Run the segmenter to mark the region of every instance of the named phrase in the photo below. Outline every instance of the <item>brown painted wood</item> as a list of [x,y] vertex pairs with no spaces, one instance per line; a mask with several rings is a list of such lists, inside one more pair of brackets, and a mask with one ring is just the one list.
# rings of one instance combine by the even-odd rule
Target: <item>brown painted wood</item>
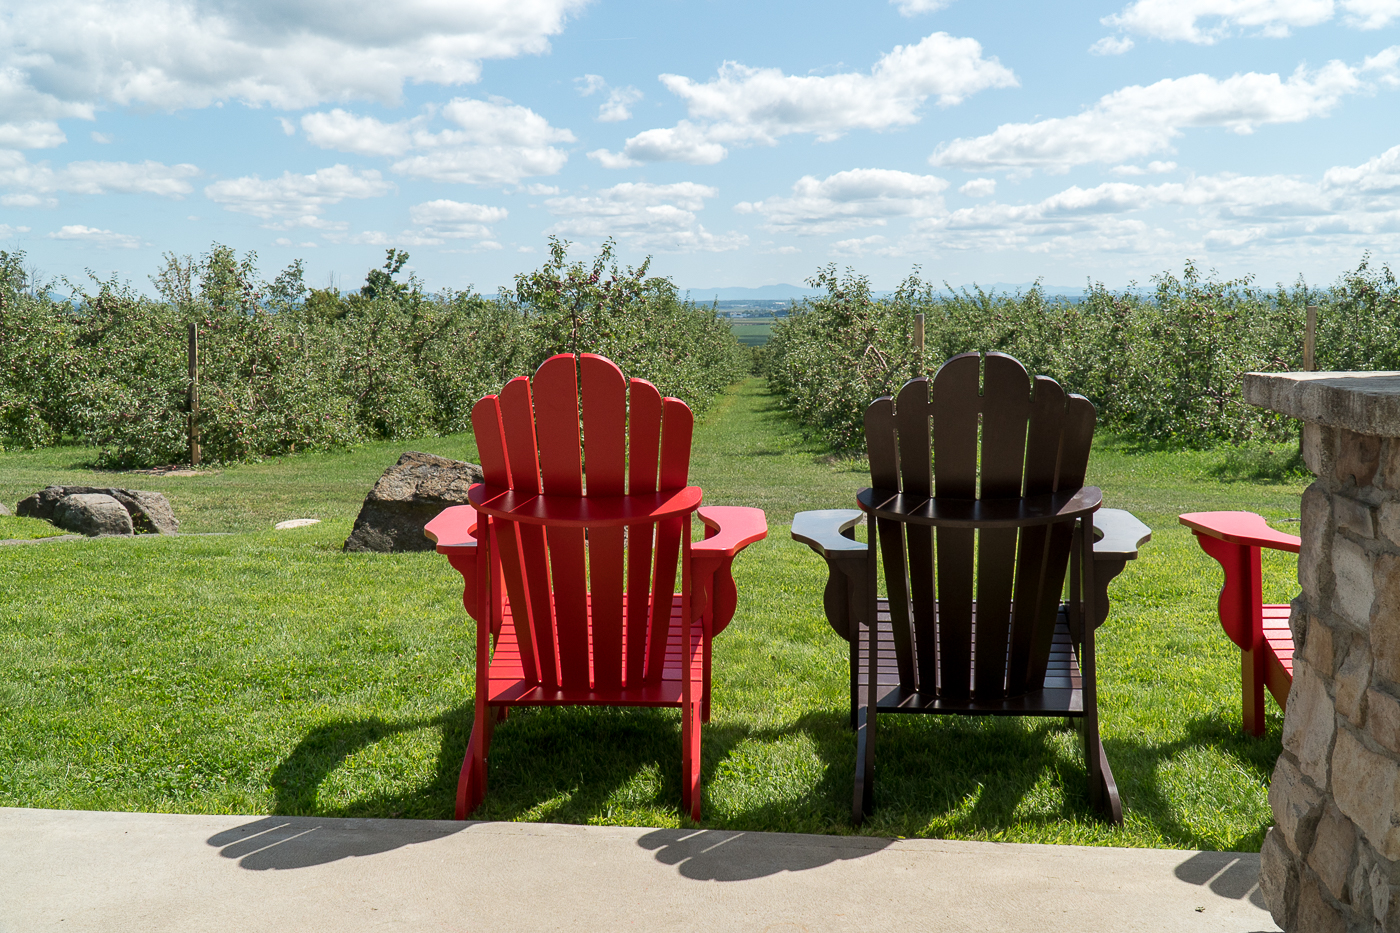
[[[892,626],[902,650],[893,653],[908,684],[917,683],[911,640],[911,615],[904,535],[901,523],[876,521],[875,537],[880,543],[879,551],[884,565],[887,592],[895,608],[896,618]],[[893,400],[883,396],[869,407],[865,415],[865,427],[873,482],[880,488],[896,492],[900,489],[899,452],[896,414]]]
[[[991,352],[985,357],[983,381],[979,499],[986,501],[1021,501],[1031,383],[1023,366],[1011,356]],[[975,634],[974,694],[980,699],[989,700],[1006,695],[1008,650],[1017,539],[1017,529],[982,528],[978,533],[976,599],[981,612]]]
[[[935,491],[938,499],[967,500],[976,499],[981,365],[980,354],[970,353],[952,357],[935,376],[932,401],[935,469]],[[941,527],[937,534],[938,645],[939,657],[939,694],[952,698],[969,697],[972,679],[966,662],[972,651],[972,606],[974,595],[974,533],[972,529]]]
[[[1045,609],[1059,602],[1057,592],[1052,603],[1044,597],[1048,582],[1050,536],[1048,528],[1022,528],[1018,545],[1015,587],[1009,652],[1007,693],[1015,696],[1042,682],[1040,671],[1032,672],[1031,661],[1036,643],[1035,633],[1043,627]],[[1027,434],[1024,493],[1027,498],[1051,494],[1055,489],[1064,419],[1066,394],[1056,381],[1039,375],[1035,380]]]
[[[895,651],[899,657],[909,657],[917,679],[907,682],[910,689],[935,689],[937,682],[937,655],[931,648],[936,644],[936,609],[933,532],[930,527],[906,523],[904,527],[911,612],[910,629],[898,628],[895,638]],[[929,422],[931,381],[925,376],[908,381],[897,396],[895,409],[903,495],[908,501],[932,494],[932,454]]]

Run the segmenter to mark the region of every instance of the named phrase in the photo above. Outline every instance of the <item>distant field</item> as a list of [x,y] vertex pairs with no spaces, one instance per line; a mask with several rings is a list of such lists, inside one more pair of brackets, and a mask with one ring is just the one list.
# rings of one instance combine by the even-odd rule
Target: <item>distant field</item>
[[749,318],[731,321],[731,330],[740,342],[747,346],[760,346],[768,342],[775,319],[771,317]]

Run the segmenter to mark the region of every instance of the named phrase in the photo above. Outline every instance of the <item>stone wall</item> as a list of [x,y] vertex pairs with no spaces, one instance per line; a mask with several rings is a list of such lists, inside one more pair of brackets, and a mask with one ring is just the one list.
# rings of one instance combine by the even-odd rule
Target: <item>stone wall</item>
[[1275,920],[1287,931],[1400,931],[1400,437],[1358,432],[1336,424],[1305,423],[1303,443],[1305,463],[1317,478],[1302,497],[1299,581],[1303,593],[1293,602],[1291,625],[1295,642],[1294,677],[1283,728],[1283,749],[1268,793],[1275,819],[1261,852],[1261,889]]

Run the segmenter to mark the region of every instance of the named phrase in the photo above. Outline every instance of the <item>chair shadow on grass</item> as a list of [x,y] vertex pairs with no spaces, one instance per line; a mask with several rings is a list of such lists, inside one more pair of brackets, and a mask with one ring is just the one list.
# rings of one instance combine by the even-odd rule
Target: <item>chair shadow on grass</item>
[[[704,729],[702,775],[706,827],[694,827],[680,812],[680,717],[671,710],[564,707],[549,709],[512,708],[507,722],[497,725],[491,751],[488,793],[472,820],[523,820],[568,823],[632,823],[676,819],[682,827],[646,833],[636,843],[685,877],[700,880],[737,880],[806,869],[879,851],[893,835],[949,835],[997,838],[1010,830],[1094,822],[1078,738],[1058,719],[965,719],[887,715],[880,718],[874,812],[854,839],[850,819],[855,743],[845,710],[816,710],[765,729],[718,719]],[[306,735],[272,774],[275,815],[214,835],[207,842],[248,869],[292,868],[385,851],[451,834],[468,825],[432,822],[452,817],[457,779],[472,720],[469,702],[435,716],[391,722],[375,717],[326,723]],[[1265,740],[1250,739],[1223,715],[1204,715],[1190,721],[1179,741],[1157,744],[1113,736],[1104,741],[1131,820],[1146,820],[1168,846],[1217,849],[1222,843],[1186,825],[1160,782],[1162,766],[1192,749],[1214,749],[1265,781],[1278,753],[1277,723]],[[334,804],[323,799],[320,786],[347,758],[378,742],[425,727],[442,730],[438,753],[430,781]],[[796,740],[809,745],[817,759],[808,779],[753,792],[743,776],[754,772],[745,747],[771,747]],[[1187,861],[1177,875],[1230,898],[1250,896],[1245,869],[1229,860]],[[847,835],[827,847],[802,840],[763,843],[762,857],[743,857],[752,831]],[[1258,850],[1265,825],[1228,842],[1226,848]],[[338,817],[411,818],[380,826],[331,822]],[[1038,788],[1047,778],[1056,791],[1047,798]]]

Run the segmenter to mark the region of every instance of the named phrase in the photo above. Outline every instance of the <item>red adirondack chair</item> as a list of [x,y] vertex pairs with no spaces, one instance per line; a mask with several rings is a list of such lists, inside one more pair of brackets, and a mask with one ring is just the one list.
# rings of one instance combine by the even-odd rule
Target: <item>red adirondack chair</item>
[[1301,538],[1271,529],[1260,515],[1242,510],[1180,514],[1179,521],[1192,529],[1202,549],[1221,564],[1226,577],[1219,600],[1219,617],[1226,634],[1242,651],[1242,707],[1244,731],[1258,737],[1265,731],[1264,688],[1268,689],[1281,709],[1285,709],[1292,680],[1294,643],[1289,626],[1290,605],[1266,605],[1262,601],[1261,547],[1298,553]]
[[[732,619],[738,599],[730,563],[743,547],[766,536],[766,520],[760,508],[700,507],[702,489],[687,485],[693,418],[690,408],[641,379],[626,379],[617,365],[600,356],[561,354],[544,361],[532,379],[520,376],[477,403],[471,414],[485,481],[469,489],[469,505],[448,508],[424,529],[465,580],[464,605],[477,624],[475,718],[458,785],[456,817],[462,820],[484,800],[492,728],[510,706],[602,705],[682,708],[683,807],[695,821],[700,819],[700,724],[709,720],[712,640]],[[707,528],[704,541],[691,543],[691,515],[695,512]],[[681,592],[674,592],[679,567]]]

